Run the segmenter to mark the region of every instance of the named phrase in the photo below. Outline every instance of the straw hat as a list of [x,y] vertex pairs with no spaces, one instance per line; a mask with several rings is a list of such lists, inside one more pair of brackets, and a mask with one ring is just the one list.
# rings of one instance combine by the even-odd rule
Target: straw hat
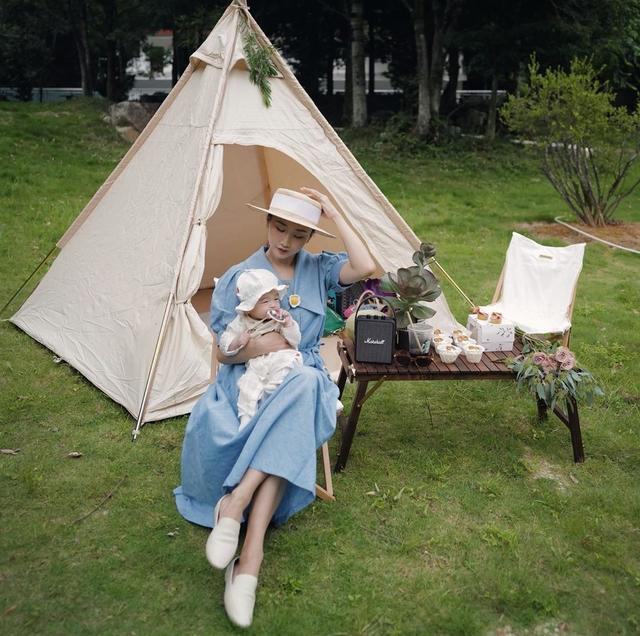
[[320,234],[327,237],[336,238],[334,235],[322,229],[318,226],[322,212],[321,204],[310,197],[299,192],[282,188],[278,188],[273,195],[268,209],[263,208],[249,203],[247,205],[255,209],[311,229]]

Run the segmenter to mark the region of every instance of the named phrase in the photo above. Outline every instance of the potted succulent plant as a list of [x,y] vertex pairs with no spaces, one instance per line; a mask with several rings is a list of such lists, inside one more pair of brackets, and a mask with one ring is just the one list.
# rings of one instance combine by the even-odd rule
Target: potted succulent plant
[[388,271],[381,279],[380,290],[394,294],[386,299],[395,311],[399,349],[409,349],[409,338],[407,330],[408,325],[417,321],[427,319],[435,315],[435,310],[426,304],[437,299],[441,293],[441,289],[437,279],[427,268],[429,260],[435,258],[436,250],[433,245],[426,243],[421,243],[420,247],[413,255],[412,259],[415,265],[408,267],[399,268],[395,274]]

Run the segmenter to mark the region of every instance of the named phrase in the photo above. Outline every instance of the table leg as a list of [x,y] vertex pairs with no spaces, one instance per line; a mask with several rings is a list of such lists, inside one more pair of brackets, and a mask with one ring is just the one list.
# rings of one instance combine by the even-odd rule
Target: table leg
[[537,413],[538,423],[541,423],[547,419],[547,407],[546,403],[542,400],[537,398],[536,400],[537,406]]
[[346,465],[362,406],[362,399],[364,398],[369,381],[358,381],[357,387],[351,410],[346,424],[343,429],[339,455],[335,466],[334,471],[338,472],[344,469]]
[[339,389],[339,399],[341,399],[343,394],[347,378],[347,374],[344,366],[341,366],[338,379],[337,381],[337,385]]
[[570,431],[574,458],[574,462],[579,463],[584,462],[585,458],[581,433],[577,404],[574,398],[568,398],[566,403],[567,407],[568,426]]

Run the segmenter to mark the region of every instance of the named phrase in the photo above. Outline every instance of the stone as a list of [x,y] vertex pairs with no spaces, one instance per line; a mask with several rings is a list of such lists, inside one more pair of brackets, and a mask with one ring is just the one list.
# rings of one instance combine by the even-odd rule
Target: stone
[[141,132],[158,109],[160,104],[156,103],[145,103],[133,101],[126,101],[113,104],[110,108],[110,115],[112,124],[117,128],[131,127],[138,132]]

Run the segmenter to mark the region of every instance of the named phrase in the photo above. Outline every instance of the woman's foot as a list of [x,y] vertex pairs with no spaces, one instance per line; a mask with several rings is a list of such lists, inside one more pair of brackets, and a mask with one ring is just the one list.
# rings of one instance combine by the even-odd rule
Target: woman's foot
[[225,581],[224,604],[227,614],[232,623],[239,627],[246,628],[250,626],[252,622],[255,603],[255,597],[257,585],[257,577],[253,575],[240,572],[237,566],[239,559],[234,559],[227,567],[225,575]]
[[214,510],[214,526],[206,542],[205,551],[207,559],[212,566],[218,569],[223,569],[230,563],[234,556],[237,548],[240,529],[240,521],[228,516],[222,514],[223,505],[230,495],[225,495],[218,502]]
[[263,559],[263,555],[262,551],[258,552],[250,552],[247,550],[245,545],[240,556],[236,562],[235,569],[235,574],[248,574],[257,577],[259,573]]
[[220,518],[228,517],[242,523],[244,511],[250,502],[249,498],[243,496],[241,491],[237,489],[221,498],[219,513]]

